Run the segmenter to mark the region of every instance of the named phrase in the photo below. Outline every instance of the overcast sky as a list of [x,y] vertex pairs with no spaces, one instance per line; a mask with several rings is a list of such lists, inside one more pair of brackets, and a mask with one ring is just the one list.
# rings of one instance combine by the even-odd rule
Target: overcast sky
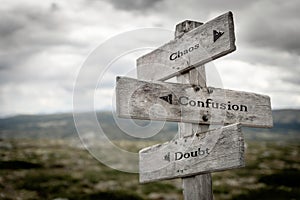
[[[63,0],[25,0],[2,0],[0,10],[0,116],[23,114],[66,112],[72,112],[73,90],[77,75],[81,73],[82,66],[87,58],[97,47],[113,37],[124,34],[129,31],[147,27],[158,27],[163,31],[162,38],[167,42],[173,38],[172,33],[176,24],[186,19],[205,22],[230,10],[234,16],[237,51],[220,59],[213,63],[220,75],[224,88],[244,91],[248,91],[270,95],[273,109],[286,108],[300,108],[300,0],[262,0],[258,1],[230,0],[211,1],[187,0],[183,1],[163,0],[76,0],[69,1]],[[134,74],[135,60],[139,55],[148,51],[144,49],[139,51],[128,53],[114,67],[103,74],[104,80],[96,91],[94,84],[82,86],[83,94],[95,94],[96,104],[96,109],[111,109],[112,100],[116,75]],[[94,66],[103,67],[105,58],[120,57],[111,44],[102,54],[103,59],[95,61]],[[147,36],[147,30],[144,34],[140,34],[136,40],[124,41],[124,44],[138,44],[144,40],[144,47],[150,47],[158,45],[142,38]],[[155,36],[153,40],[159,41]]]

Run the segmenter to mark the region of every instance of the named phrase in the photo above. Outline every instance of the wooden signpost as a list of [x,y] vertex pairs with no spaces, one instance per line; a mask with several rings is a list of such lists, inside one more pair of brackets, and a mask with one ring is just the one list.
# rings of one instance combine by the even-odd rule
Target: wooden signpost
[[238,124],[234,124],[228,126],[198,134],[191,134],[190,136],[179,138],[163,144],[150,147],[140,151],[140,182],[142,183],[160,180],[182,177],[185,177],[201,173],[221,171],[244,166],[244,143],[241,131],[241,126]]
[[201,65],[232,52],[236,49],[235,44],[233,17],[231,12],[228,12],[184,34],[179,33],[177,39],[173,40],[150,53],[137,59],[137,72],[139,79],[150,80],[165,80],[193,68],[193,67]]
[[[272,127],[273,123],[270,101],[268,96],[245,92],[241,92],[217,88],[207,87],[206,82],[205,68],[203,64],[232,52],[236,49],[235,42],[233,18],[232,13],[228,12],[204,24],[192,21],[184,21],[176,26],[175,39],[150,53],[140,57],[137,61],[137,68],[138,80],[124,77],[117,77],[116,96],[118,117],[129,118],[174,121],[178,122],[178,137],[166,143],[156,145],[140,150],[139,154],[140,158],[140,183],[181,177],[183,181],[183,194],[185,200],[208,200],[213,199],[212,189],[211,172],[227,170],[244,166],[244,141],[240,126],[261,127]],[[220,124],[226,126],[213,130],[209,130],[209,124]],[[177,75],[177,83],[160,82]]]
[[270,105],[270,99],[268,96],[245,92],[241,92],[216,88],[202,88],[198,85],[183,84],[175,83],[170,83],[155,81],[150,82],[123,77],[117,77],[116,93],[117,105],[117,111],[120,117],[127,118],[162,120],[178,122],[198,123],[207,124],[225,124],[240,123],[245,126],[258,127],[272,127],[272,113]]

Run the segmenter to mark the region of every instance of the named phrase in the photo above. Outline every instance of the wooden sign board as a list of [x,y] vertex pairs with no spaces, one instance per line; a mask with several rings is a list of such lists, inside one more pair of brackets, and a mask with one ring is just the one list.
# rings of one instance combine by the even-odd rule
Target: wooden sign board
[[201,88],[196,85],[171,83],[156,81],[141,81],[136,79],[123,77],[117,77],[116,93],[117,113],[119,117],[149,120],[149,119],[156,120],[193,123],[210,124],[227,124],[240,123],[245,126],[254,127],[272,127],[273,124],[270,97],[253,93],[228,90],[217,88]]
[[148,80],[165,80],[185,71],[203,64],[232,52],[236,49],[235,44],[233,17],[231,12],[228,12],[184,34],[181,38],[173,40],[153,51],[141,57],[137,61],[137,74],[139,79]]
[[140,182],[142,183],[188,176],[205,173],[220,171],[242,167],[244,166],[244,141],[240,124],[234,124],[199,134],[191,135],[187,137],[172,140],[169,142],[152,146],[141,150],[139,153]]

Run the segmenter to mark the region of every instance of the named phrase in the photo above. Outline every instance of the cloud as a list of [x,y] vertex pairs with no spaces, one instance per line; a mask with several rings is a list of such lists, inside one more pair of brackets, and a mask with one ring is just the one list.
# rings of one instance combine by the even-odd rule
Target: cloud
[[[229,10],[233,11],[235,24],[237,51],[215,61],[225,86],[229,89],[238,89],[270,94],[274,100],[275,107],[287,106],[290,104],[299,105],[299,93],[300,61],[299,46],[300,26],[299,15],[297,10],[300,6],[298,1],[294,0],[284,1],[275,0],[253,1],[244,1],[230,0],[226,1],[194,0],[179,1],[167,0],[104,0],[100,1],[90,0],[58,1],[46,0],[42,2],[35,0],[5,0],[0,9],[0,93],[1,115],[9,114],[51,112],[62,110],[67,111],[72,109],[72,95],[73,85],[84,61],[99,44],[106,44],[108,40],[114,36],[123,35],[126,31],[142,27],[158,26],[172,31],[167,37],[162,33],[145,31],[135,35],[131,39],[122,37],[110,46],[104,46],[103,50],[91,60],[91,68],[86,72],[86,76],[81,82],[80,93],[94,97],[93,93],[106,108],[111,104],[111,97],[116,75],[134,74],[135,66],[135,60],[140,54],[139,50],[144,53],[152,47],[160,46],[173,38],[173,31],[176,24],[186,19],[197,20],[205,22]],[[112,59],[116,59],[96,86],[98,77],[97,69],[105,67]],[[132,47],[141,46],[146,48],[123,54],[119,50],[128,45]],[[290,99],[278,98],[288,93],[294,93]]]
[[[0,88],[1,95],[0,99],[1,103],[0,107],[1,111],[1,116],[6,115],[12,115],[24,113],[29,114],[45,113],[64,112],[68,111],[72,108],[72,104],[71,98],[65,98],[69,95],[66,91],[52,83],[43,82],[38,84],[35,82],[31,83],[24,83],[20,85],[16,83],[6,84]],[[48,88],[56,88],[51,90]]]
[[27,62],[30,58],[41,51],[45,51],[51,47],[66,46],[75,46],[79,44],[74,41],[71,41],[68,37],[68,29],[60,19],[61,15],[56,12],[58,9],[56,5],[56,11],[53,11],[53,4],[46,8],[41,8],[38,6],[28,6],[20,5],[4,11],[0,12],[0,63],[0,70],[3,69],[10,70],[13,68],[20,68],[22,64]]
[[36,45],[51,44],[55,45],[64,43],[67,37],[63,37],[63,32],[67,30],[67,29],[64,25],[60,19],[59,13],[51,11],[51,8],[45,9],[39,7],[25,6],[18,6],[6,11],[0,13],[0,28],[1,26],[0,36],[4,39],[1,39],[1,48],[5,47],[10,49],[15,48],[19,48],[26,44]]
[[289,52],[295,54],[300,55],[300,29],[299,31],[300,24],[300,20],[298,20],[300,16],[299,12],[300,2],[296,0],[286,1],[260,1],[253,5],[249,9],[245,11],[245,17],[243,17],[244,21],[240,24],[241,26],[240,30],[241,36],[248,45],[254,46],[258,48],[267,48],[271,50],[275,50]]
[[117,9],[129,11],[138,11],[143,12],[143,11],[152,9],[160,2],[164,0],[161,0],[125,0],[108,0],[108,2],[109,2]]

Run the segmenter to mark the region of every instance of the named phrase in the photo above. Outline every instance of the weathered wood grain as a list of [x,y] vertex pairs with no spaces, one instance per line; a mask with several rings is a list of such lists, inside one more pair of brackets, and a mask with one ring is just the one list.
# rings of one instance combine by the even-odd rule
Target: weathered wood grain
[[[200,174],[193,176],[186,177],[182,178],[182,183],[184,200],[213,200],[212,180],[211,173],[204,174]],[[183,74],[177,76],[177,82],[180,83],[198,85],[202,87],[207,87],[206,82],[206,73],[205,66],[203,65],[195,69],[195,68],[191,70],[187,73]],[[183,137],[187,136],[192,133],[203,132],[207,132],[209,129],[209,125],[202,125],[195,123],[178,123],[178,127],[179,137]],[[178,32],[178,28],[181,28],[176,26],[176,32]]]
[[183,190],[184,200],[213,200],[212,184],[212,180],[211,173],[205,173],[207,174],[202,174],[194,176],[188,177],[183,178]]
[[269,96],[252,93],[235,91],[217,88],[202,88],[197,85],[170,83],[155,81],[142,81],[130,78],[122,77],[117,77],[116,95],[117,113],[120,117],[127,118],[161,120],[180,122],[198,123],[205,124],[227,124],[240,123],[245,126],[254,127],[272,127],[273,123]]
[[[213,200],[212,180],[211,173],[204,174],[199,174],[194,176],[184,177],[182,179],[182,184],[184,200]],[[177,83],[183,83],[197,85],[201,87],[207,87],[206,82],[206,73],[205,66],[201,65],[200,67],[191,70],[183,74],[177,75]],[[178,123],[178,132],[179,138],[182,137],[188,136],[190,133],[205,132],[209,130],[209,125],[203,125],[195,123]],[[175,33],[175,39],[180,37],[187,32],[203,24],[204,23],[193,21],[186,21],[176,25]]]
[[175,39],[153,51],[141,57],[137,61],[137,74],[139,79],[148,80],[165,80],[190,69],[196,67],[232,52],[236,49],[235,44],[234,26],[232,13],[228,12],[186,33],[180,37],[180,35]]
[[139,153],[140,160],[139,164],[140,172],[140,182],[142,183],[160,180],[169,179],[180,177],[185,177],[197,174],[220,171],[244,166],[244,140],[241,131],[241,124],[233,124],[217,129],[206,132],[207,133],[195,134],[191,133],[191,135],[183,138],[174,139],[169,142],[142,149]]

